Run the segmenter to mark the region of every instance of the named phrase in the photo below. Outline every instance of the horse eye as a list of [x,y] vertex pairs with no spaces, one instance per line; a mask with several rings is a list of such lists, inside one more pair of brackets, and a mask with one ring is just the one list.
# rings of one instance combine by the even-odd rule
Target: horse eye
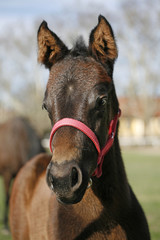
[[106,95],[105,97],[101,98],[101,105],[106,105],[108,99]]
[[101,96],[100,98],[99,96],[96,102],[96,107],[99,108],[106,105],[108,98],[107,96]]
[[42,105],[42,109],[48,110],[47,109],[45,102],[44,101]]

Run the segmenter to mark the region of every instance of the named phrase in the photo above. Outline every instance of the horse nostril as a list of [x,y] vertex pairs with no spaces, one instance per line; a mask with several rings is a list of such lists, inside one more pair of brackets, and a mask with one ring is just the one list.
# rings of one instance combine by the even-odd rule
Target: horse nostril
[[74,187],[78,182],[78,172],[76,168],[74,167],[72,168],[71,179],[71,187]]
[[50,174],[49,177],[48,181],[49,179],[49,187],[52,189],[50,190],[54,190],[54,178],[52,174]]

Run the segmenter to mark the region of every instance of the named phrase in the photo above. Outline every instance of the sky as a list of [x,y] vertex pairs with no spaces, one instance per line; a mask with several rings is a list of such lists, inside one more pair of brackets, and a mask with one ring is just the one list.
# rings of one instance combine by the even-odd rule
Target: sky
[[[98,15],[101,14],[107,18],[111,24],[116,34],[118,33],[118,29],[123,28],[127,30],[126,37],[126,42],[122,42],[120,38],[117,39],[119,52],[119,56],[116,64],[115,71],[115,80],[119,94],[119,89],[123,89],[123,85],[127,84],[127,80],[130,73],[128,67],[129,63],[124,53],[125,48],[129,43],[133,46],[136,41],[141,40],[137,38],[137,34],[133,34],[137,31],[138,23],[133,23],[131,28],[127,28],[127,24],[123,14],[122,7],[123,3],[133,4],[136,1],[120,0],[51,0],[29,0],[25,1],[21,0],[0,0],[0,38],[5,37],[5,33],[7,29],[12,29],[14,33],[23,37],[23,33],[27,31],[29,32],[33,25],[35,18],[38,22],[37,29],[42,20],[46,20],[48,23],[50,28],[60,35],[64,41],[68,41],[65,34],[64,29],[69,29],[72,33],[70,40],[77,37],[77,35],[82,34],[86,40],[87,39],[90,31],[97,23]],[[149,7],[150,0],[142,0],[138,2],[138,7],[137,12],[141,13],[141,8],[143,4],[142,10],[145,9],[146,13],[150,10],[150,5]],[[83,13],[84,19],[81,19],[83,23],[81,27],[77,29],[78,16],[81,13]],[[22,85],[22,80],[18,77],[14,79],[13,89],[17,89],[17,84]],[[92,21],[85,24],[85,18],[88,14],[89,17],[91,14],[95,16]],[[25,23],[25,29],[21,29],[16,27],[17,21],[19,23]],[[152,2],[158,9],[159,5],[157,4],[158,0],[153,0]],[[5,59],[3,55],[2,58],[7,62],[13,61],[14,64],[14,59]],[[31,72],[34,70],[30,68],[28,77],[32,78]],[[59,20],[64,26],[62,29],[60,24],[57,24]],[[135,54],[137,54],[137,49],[135,44]],[[35,33],[35,45],[36,43],[36,31]],[[156,69],[158,65],[154,64]],[[35,55],[36,53],[36,45],[35,47]],[[34,63],[36,65],[36,59]],[[10,62],[10,66],[13,64]],[[151,15],[154,17],[154,14]]]
[[[51,30],[53,26],[56,33],[63,35],[63,40],[68,43],[69,48],[72,44],[68,40],[65,33],[64,34],[64,29],[70,28],[72,33],[71,39],[74,38],[81,34],[88,40],[88,35],[92,28],[97,24],[98,16],[100,14],[107,15],[108,12],[111,15],[116,15],[117,11],[119,7],[119,0],[77,0],[29,0],[25,1],[21,0],[0,0],[0,38],[6,39],[11,46],[12,34],[19,36],[21,40],[28,30],[29,33],[33,27],[33,23],[35,18],[40,25],[42,20],[46,20],[51,28]],[[1,48],[0,58],[2,59],[2,63],[1,71],[4,71],[3,76],[7,81],[11,83],[10,90],[15,95],[19,93],[19,89],[25,89],[25,83],[30,81],[34,78],[35,68],[37,68],[36,55],[36,31],[35,34],[35,43],[34,41],[35,47],[34,48],[35,52],[33,57],[28,64],[28,70],[25,76],[25,80],[20,73],[19,68],[21,69],[25,66],[22,65],[22,60],[17,59],[16,52],[13,45],[13,53],[6,53],[4,48],[2,45]],[[77,29],[78,14],[81,13],[87,15],[95,13],[95,17],[92,22],[88,25],[88,30],[84,21],[85,26],[80,29]],[[0,95],[0,98],[5,104],[9,104],[11,96],[10,93],[3,88]],[[48,76],[48,72],[43,69],[39,69],[40,75],[40,82],[43,88],[47,80]],[[57,21],[63,22],[63,29],[59,29],[59,24],[58,26]],[[9,40],[8,38],[7,32],[11,32],[11,36]],[[24,27],[19,27],[22,23]],[[27,66],[27,61],[24,65]],[[38,82],[36,85],[40,84]]]
[[45,19],[46,21],[50,21],[50,17],[54,15],[55,23],[57,19],[62,19],[65,25],[65,21],[71,25],[68,26],[72,27],[76,23],[77,17],[79,13],[88,14],[95,13],[95,22],[93,22],[93,27],[97,22],[97,18],[99,14],[101,14],[107,17],[108,14],[116,16],[120,3],[123,3],[124,0],[80,0],[77,1],[75,0],[29,0],[25,1],[21,0],[0,0],[0,18],[1,20],[0,27],[7,22],[11,22],[16,19],[20,19],[22,21],[27,21],[32,23],[33,19],[34,18],[41,20]]
[[[102,0],[78,0],[80,1],[72,0],[29,0],[25,1],[19,0],[0,0],[0,34],[2,37],[5,36],[5,32],[10,29],[16,34],[23,35],[23,30],[19,28],[18,24],[23,23],[25,27],[24,32],[29,31],[33,26],[33,22],[36,18],[39,25],[42,20],[46,20],[50,28],[55,30],[57,32],[62,36],[63,34],[63,40],[69,44],[69,47],[73,44],[66,39],[66,34],[59,28],[58,21],[62,23],[63,21],[64,29],[62,30],[69,28],[72,33],[71,39],[72,43],[74,39],[81,34],[88,40],[89,33],[93,27],[97,24],[99,14],[107,15],[107,13],[115,15],[118,9],[119,4],[119,0],[110,0],[106,1]],[[78,14],[81,13],[87,15],[94,13],[95,17],[93,20],[94,22],[87,25],[84,20],[84,25],[81,29],[77,29]],[[14,86],[16,89],[16,84]]]
[[[72,0],[58,0],[60,1],[54,0],[29,0],[25,1],[19,0],[0,0],[0,14],[1,16],[5,16],[7,15],[11,17],[12,16],[20,15],[23,16],[40,16],[48,14],[58,14],[64,11],[71,15],[77,12],[78,11],[84,11],[91,12],[94,4],[99,4],[97,5],[102,6],[114,11],[114,10],[118,5],[120,1],[116,0],[110,0],[106,1],[102,0],[78,0],[80,1]],[[105,8],[101,8],[101,12],[103,12]]]

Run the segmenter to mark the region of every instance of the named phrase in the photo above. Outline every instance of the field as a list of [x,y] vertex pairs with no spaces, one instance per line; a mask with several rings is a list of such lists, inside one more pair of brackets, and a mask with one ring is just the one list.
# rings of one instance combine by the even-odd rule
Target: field
[[147,217],[151,234],[151,240],[160,240],[160,150],[155,149],[149,150],[151,149],[139,149],[141,150],[135,149],[137,150],[132,150],[124,151],[123,154],[125,160],[125,164],[129,180],[133,189],[142,205]]
[[[149,224],[151,235],[152,240],[160,240],[160,150],[152,149],[123,149],[122,152],[129,181],[139,200],[142,205],[147,217]],[[3,201],[4,198],[2,188],[2,181],[0,178],[0,240],[11,240],[11,237],[2,234],[2,223]]]

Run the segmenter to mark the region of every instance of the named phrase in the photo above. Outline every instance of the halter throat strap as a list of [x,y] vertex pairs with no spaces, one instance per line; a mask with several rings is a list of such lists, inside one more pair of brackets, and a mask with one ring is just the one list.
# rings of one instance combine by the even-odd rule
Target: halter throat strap
[[105,146],[101,149],[100,146],[99,142],[94,132],[86,125],[80,121],[70,118],[64,118],[55,123],[55,124],[52,129],[50,136],[50,150],[52,153],[52,143],[53,137],[56,131],[60,128],[66,126],[70,126],[75,128],[79,130],[89,137],[95,146],[96,149],[98,153],[97,166],[96,170],[94,171],[93,176],[96,176],[98,179],[102,174],[102,166],[104,158],[107,153],[113,144],[115,135],[116,134],[116,130],[118,119],[119,118],[121,114],[121,110],[119,109],[118,113],[110,123],[109,127],[108,136]]

